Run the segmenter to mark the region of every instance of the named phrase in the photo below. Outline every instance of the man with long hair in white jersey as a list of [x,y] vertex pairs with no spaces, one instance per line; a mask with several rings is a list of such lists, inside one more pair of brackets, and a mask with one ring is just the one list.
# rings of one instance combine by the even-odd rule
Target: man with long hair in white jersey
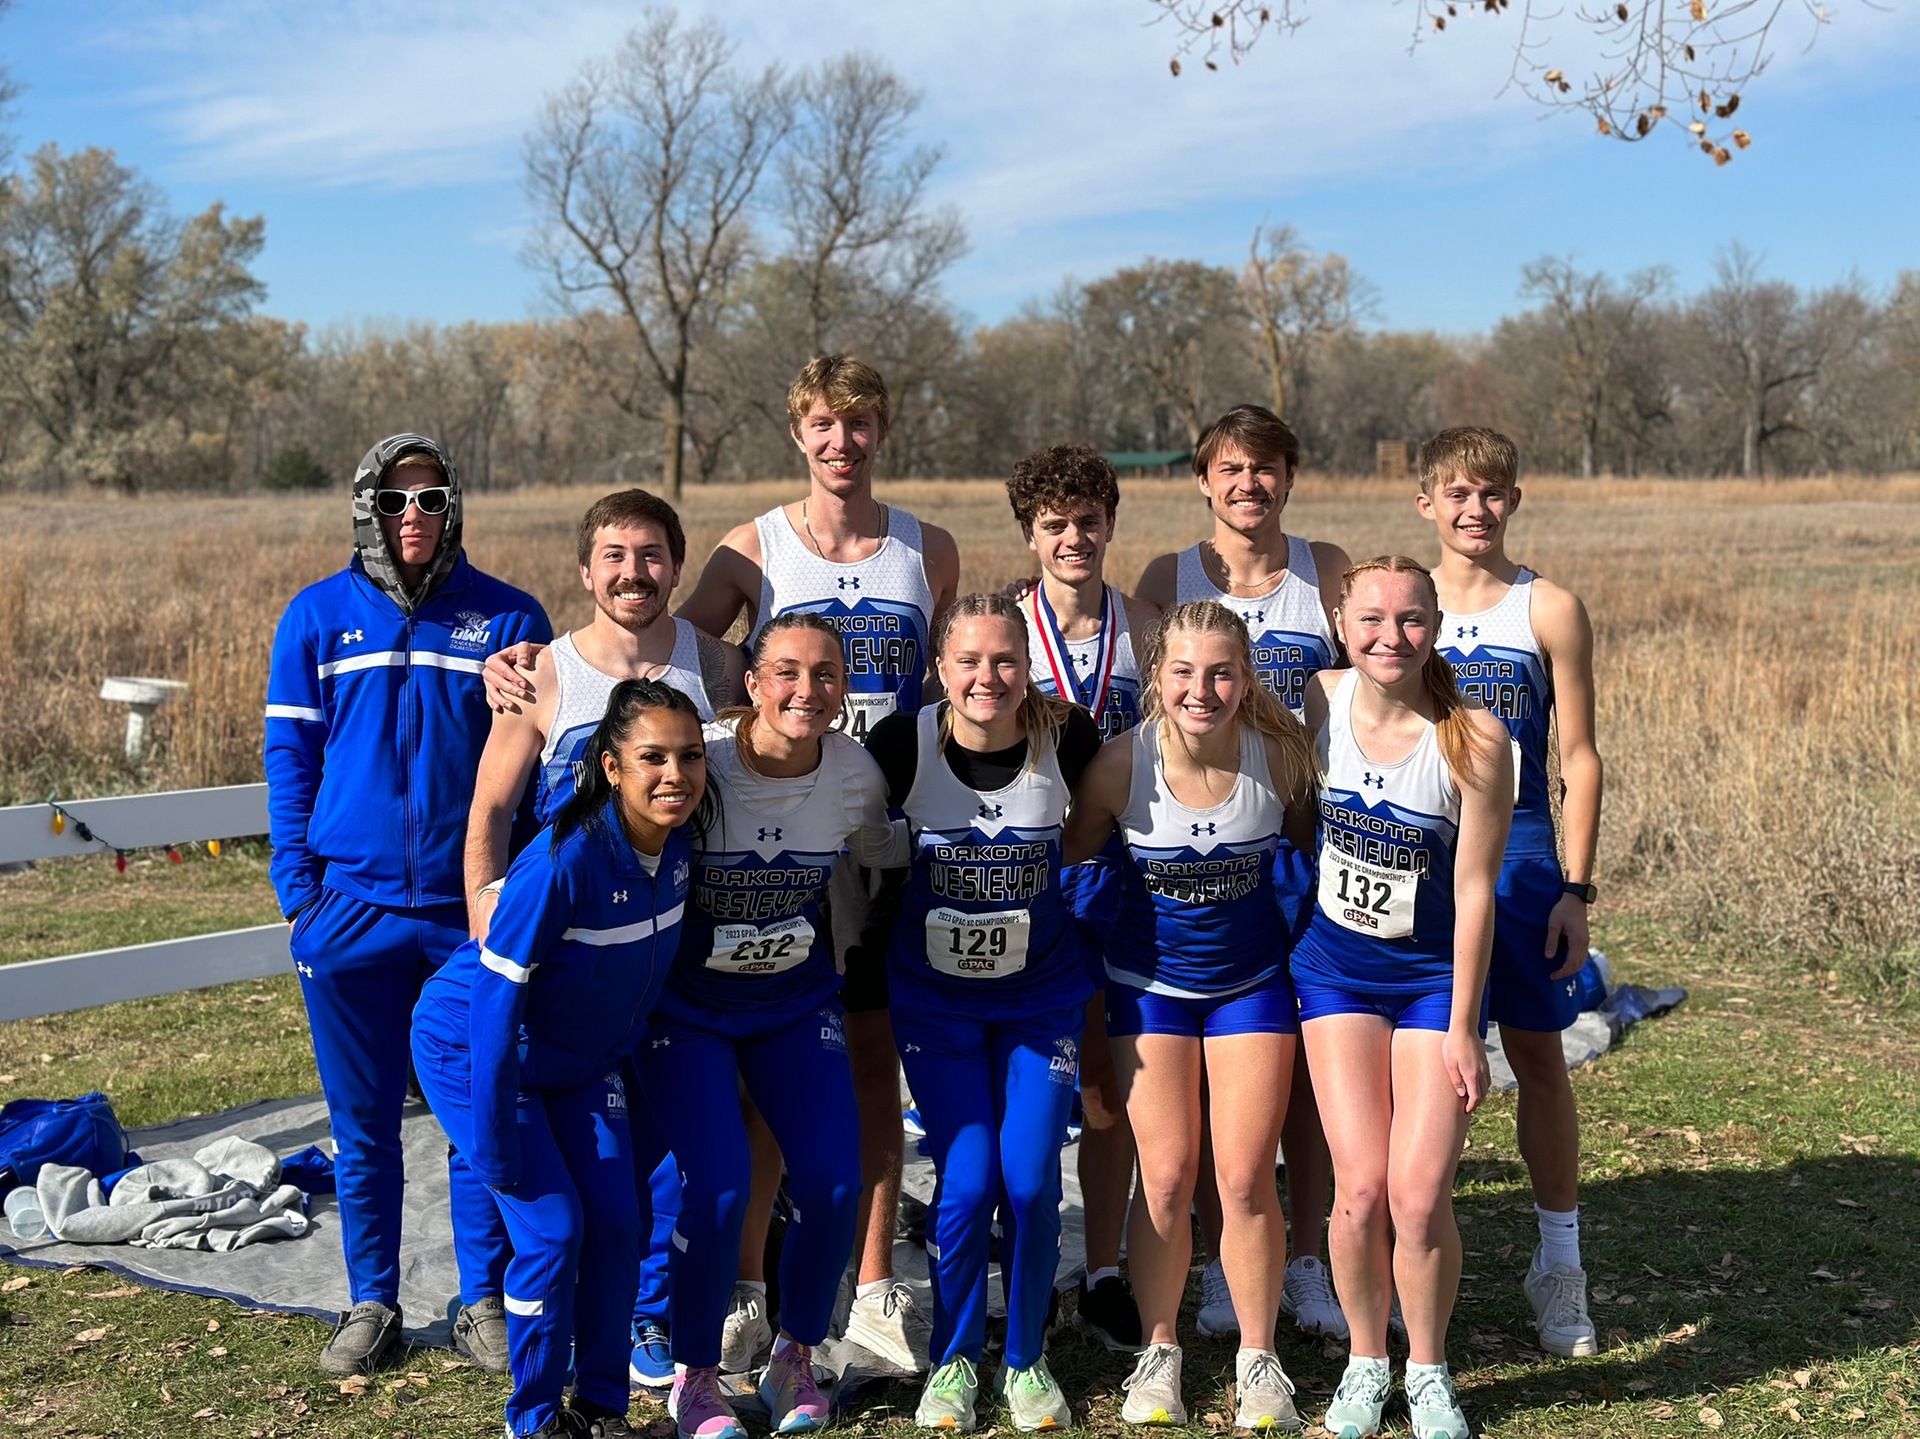
[[[1240,617],[1250,633],[1254,665],[1262,683],[1299,719],[1307,681],[1314,673],[1340,663],[1330,617],[1349,558],[1339,546],[1287,534],[1282,519],[1300,466],[1300,441],[1286,424],[1264,407],[1241,404],[1219,417],[1203,432],[1192,457],[1197,484],[1212,516],[1212,533],[1206,541],[1148,562],[1135,591],[1141,599],[1164,610],[1195,600],[1215,600]],[[1346,1327],[1322,1257],[1331,1163],[1303,1053],[1297,1058],[1291,1103],[1283,1133],[1292,1255],[1285,1272],[1282,1307],[1303,1330],[1345,1339]],[[1235,1310],[1219,1258],[1220,1206],[1209,1166],[1203,1165],[1198,1204],[1212,1259],[1203,1274],[1202,1303],[1196,1321],[1202,1334],[1221,1337],[1235,1332]]]
[[[594,599],[593,620],[534,654],[531,664],[537,700],[523,709],[496,710],[480,764],[468,825],[465,865],[470,924],[475,937],[484,939],[509,858],[511,819],[531,774],[535,777],[537,822],[547,825],[575,791],[575,765],[604,714],[613,688],[624,679],[655,678],[690,697],[702,722],[745,697],[741,654],[667,612],[684,563],[687,541],[674,508],[645,490],[631,489],[607,495],[590,507],[578,528],[577,555],[582,585]],[[675,1379],[665,1325],[667,1249],[679,1204],[678,1172],[639,1108],[633,1116],[636,1181],[650,1197],[651,1234],[643,1237],[643,1263],[635,1313],[632,1379],[644,1387],[662,1389]]]
[[[873,469],[888,433],[892,404],[882,376],[856,358],[827,354],[806,362],[788,393],[789,434],[808,461],[807,496],[733,528],[717,544],[679,616],[711,634],[725,634],[744,615],[751,637],[770,619],[797,609],[821,613],[842,635],[848,666],[849,728],[860,736],[888,712],[918,712],[928,661],[928,636],[958,588],[959,556],[952,535],[874,497]],[[835,948],[846,974],[842,997],[861,1121],[863,1195],[856,1238],[857,1288],[847,1336],[904,1369],[925,1367],[928,1328],[905,1285],[893,1281],[892,1247],[902,1153],[898,1058],[889,1017],[884,956],[864,954],[858,936],[869,899],[868,872],[852,864],[837,867],[829,896]],[[743,1297],[764,1266],[754,1246],[763,1243],[778,1178],[764,1126],[756,1125],[755,1191],[743,1232],[741,1263]],[[535,693],[507,662],[489,661],[489,698],[525,703]],[[771,1340],[771,1330],[760,1319],[755,1330]]]

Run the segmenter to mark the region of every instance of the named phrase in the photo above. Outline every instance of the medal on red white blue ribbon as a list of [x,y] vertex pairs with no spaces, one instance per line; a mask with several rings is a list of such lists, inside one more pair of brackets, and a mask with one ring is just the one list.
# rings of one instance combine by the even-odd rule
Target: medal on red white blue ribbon
[[1069,648],[1041,583],[1033,588],[1031,603],[1042,650],[1058,695],[1086,706],[1097,726],[1102,717],[1118,647],[1119,609],[1110,587],[1103,587],[1097,645],[1087,678],[1083,683],[1072,662]]

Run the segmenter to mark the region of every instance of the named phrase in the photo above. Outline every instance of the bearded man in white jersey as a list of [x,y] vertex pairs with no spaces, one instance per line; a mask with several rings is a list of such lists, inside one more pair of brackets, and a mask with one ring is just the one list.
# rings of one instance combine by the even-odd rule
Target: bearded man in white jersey
[[[522,708],[497,710],[481,757],[468,824],[465,865],[469,921],[474,936],[484,939],[509,858],[512,818],[531,774],[537,776],[536,818],[546,824],[574,792],[573,765],[605,711],[608,697],[621,679],[656,678],[689,695],[703,720],[745,699],[741,653],[667,612],[685,560],[686,540],[680,520],[670,504],[641,489],[630,489],[605,496],[589,508],[579,527],[577,553],[581,582],[596,604],[592,621],[531,655],[530,669],[538,700]],[[671,1385],[674,1375],[666,1332],[666,1251],[678,1206],[678,1174],[655,1131],[643,1127],[644,1104],[632,1111],[637,1189],[650,1199],[652,1233],[646,1248],[635,1311],[632,1380],[649,1389]]]
[[[1339,546],[1288,535],[1282,518],[1299,469],[1300,441],[1286,424],[1264,407],[1242,404],[1221,415],[1201,434],[1193,459],[1197,485],[1211,513],[1212,535],[1197,545],[1150,560],[1134,593],[1163,611],[1193,599],[1217,600],[1246,621],[1260,679],[1299,719],[1310,675],[1339,663],[1331,620],[1349,558]],[[1282,1144],[1286,1165],[1291,1242],[1281,1306],[1302,1329],[1345,1340],[1348,1330],[1321,1257],[1332,1170],[1302,1049],[1297,1060]],[[1237,1327],[1218,1255],[1220,1201],[1204,1163],[1198,1203],[1213,1259],[1203,1276],[1203,1303],[1196,1320],[1203,1335],[1224,1336]]]
[[[923,702],[930,633],[958,589],[959,556],[951,534],[874,498],[873,468],[887,436],[892,408],[883,378],[869,366],[847,355],[816,356],[803,367],[788,394],[789,433],[807,461],[808,494],[734,528],[717,545],[679,616],[711,634],[724,634],[744,616],[751,638],[770,619],[795,610],[819,612],[840,631],[848,660],[848,726],[857,737],[889,712],[916,712]],[[843,1004],[861,1126],[863,1192],[855,1247],[856,1289],[846,1337],[904,1369],[923,1370],[930,1330],[906,1286],[893,1276],[892,1243],[899,1198],[902,1151],[898,1058],[890,1021],[884,954],[866,954],[858,940],[870,896],[868,875],[851,864],[838,866],[829,897],[836,953],[844,969]],[[758,1256],[747,1253],[765,1232],[773,1187],[756,1168],[754,1197],[743,1237],[742,1276],[760,1272]],[[495,659],[488,668],[490,697],[527,702],[537,692]]]

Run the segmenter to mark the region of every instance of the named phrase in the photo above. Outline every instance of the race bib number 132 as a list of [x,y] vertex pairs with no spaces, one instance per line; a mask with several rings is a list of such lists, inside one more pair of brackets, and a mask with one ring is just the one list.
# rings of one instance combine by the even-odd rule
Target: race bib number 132
[[1419,876],[1414,871],[1387,869],[1360,860],[1334,845],[1325,845],[1320,856],[1318,906],[1332,921],[1354,932],[1376,938],[1400,938],[1412,933]]

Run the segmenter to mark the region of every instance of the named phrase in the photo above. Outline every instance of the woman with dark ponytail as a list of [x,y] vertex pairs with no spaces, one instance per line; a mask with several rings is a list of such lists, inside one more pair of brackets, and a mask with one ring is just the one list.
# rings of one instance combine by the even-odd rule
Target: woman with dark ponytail
[[1323,1423],[1331,1434],[1349,1439],[1376,1433],[1390,1386],[1385,1335],[1392,1301],[1398,1295],[1410,1342],[1405,1388],[1416,1439],[1464,1439],[1468,1432],[1446,1364],[1445,1341],[1462,1265],[1450,1194],[1469,1118],[1487,1090],[1484,992],[1491,948],[1495,889],[1512,813],[1514,779],[1507,730],[1490,712],[1459,695],[1449,663],[1433,648],[1441,617],[1432,576],[1413,560],[1390,555],[1354,566],[1345,575],[1335,620],[1353,669],[1321,672],[1308,683],[1307,713],[1322,771],[1316,907],[1291,960],[1303,1038],[1333,1157],[1336,1197],[1329,1244],[1335,1283],[1350,1329],[1350,1360]]
[[[509,868],[484,944],[470,940],[427,982],[413,1016],[412,1053],[422,1089],[452,1144],[487,1185],[513,1240],[505,1297],[513,1390],[505,1407],[508,1434],[543,1438],[627,1434],[627,1326],[637,1280],[640,1238],[621,1061],[632,1049],[675,955],[689,879],[691,843],[683,828],[705,808],[705,751],[698,714],[687,696],[654,680],[625,680],[612,690],[607,711],[582,756],[574,797]],[[570,1366],[576,1383],[570,1408],[561,1405]]]

